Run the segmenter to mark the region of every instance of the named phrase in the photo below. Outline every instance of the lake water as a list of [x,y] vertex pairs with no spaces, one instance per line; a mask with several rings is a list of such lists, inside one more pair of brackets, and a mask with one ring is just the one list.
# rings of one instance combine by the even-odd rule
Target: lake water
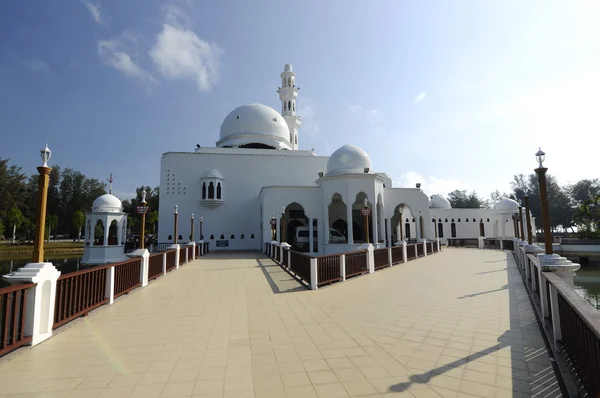
[[[600,258],[592,258],[589,265],[583,266],[576,274],[574,278],[575,289],[578,293],[598,310],[600,311]],[[69,256],[60,255],[56,256],[49,256],[46,260],[52,262],[55,267],[64,274],[73,272],[82,269],[90,268],[80,264],[81,256]],[[30,257],[0,257],[0,275],[6,274],[23,266],[30,261]],[[10,285],[0,278],[0,287],[5,287]],[[577,258],[572,260],[577,262]]]

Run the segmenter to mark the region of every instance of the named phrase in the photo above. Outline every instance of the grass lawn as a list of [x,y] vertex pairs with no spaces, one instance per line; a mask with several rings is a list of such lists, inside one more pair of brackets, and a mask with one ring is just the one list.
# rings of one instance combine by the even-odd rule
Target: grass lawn
[[[82,242],[47,242],[43,245],[45,249],[62,249],[83,248],[84,245],[82,240]],[[33,244],[20,244],[22,245],[7,243],[0,243],[0,252],[14,251],[33,250]]]

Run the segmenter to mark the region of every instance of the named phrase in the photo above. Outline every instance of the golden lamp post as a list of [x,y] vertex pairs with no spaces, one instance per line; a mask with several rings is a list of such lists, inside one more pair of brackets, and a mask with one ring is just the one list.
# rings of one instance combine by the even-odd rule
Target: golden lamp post
[[32,255],[32,263],[39,263],[43,262],[44,254],[44,238],[47,198],[47,194],[49,183],[49,175],[52,169],[48,165],[47,163],[51,156],[51,151],[46,143],[45,148],[40,151],[43,162],[42,166],[36,167],[39,173],[38,180],[38,195],[37,226],[34,238],[34,247]]
[[272,241],[276,241],[276,220],[274,212],[272,213],[271,224],[271,231]]
[[526,194],[523,198],[524,199],[526,216],[528,244],[532,246],[532,228],[530,214],[529,202],[529,198]]
[[283,207],[281,215],[281,231],[280,233],[281,243],[284,243],[286,240],[285,234],[286,230],[285,225],[285,207]]
[[369,236],[369,221],[370,209],[368,206],[368,200],[365,196],[364,202],[363,200],[364,207],[362,211],[363,216],[364,214],[365,220],[365,232],[366,238],[365,240],[368,245],[370,243]]
[[194,213],[192,213],[191,216],[190,234],[190,242],[193,242],[194,240]]
[[148,210],[146,198],[146,194],[145,188],[142,192],[142,195],[141,206],[138,207],[138,211],[141,215],[141,220],[140,243],[140,248],[143,249],[145,248],[145,236],[146,218],[146,214]]
[[175,246],[178,242],[178,206],[176,205],[173,207],[175,208],[174,213],[174,244]]
[[200,228],[199,232],[200,234],[200,240],[202,241],[204,240],[203,233],[203,218],[201,215],[199,224]]
[[523,218],[523,206],[520,204],[518,208],[519,210],[519,221],[521,240],[524,241],[525,239],[524,231]]
[[550,216],[548,204],[546,181],[546,173],[548,169],[542,166],[545,159],[545,153],[540,149],[536,154],[536,158],[539,164],[538,168],[534,170],[537,173],[539,182],[540,197],[542,216],[542,222],[544,233],[545,253],[549,255],[553,254],[552,239],[550,228]]

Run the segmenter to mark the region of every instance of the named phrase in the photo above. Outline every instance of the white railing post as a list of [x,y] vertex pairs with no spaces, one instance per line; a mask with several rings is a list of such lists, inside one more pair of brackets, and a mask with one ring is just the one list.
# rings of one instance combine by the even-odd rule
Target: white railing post
[[503,250],[503,240],[500,240],[500,250]]
[[127,257],[132,258],[138,258],[141,260],[140,265],[140,283],[142,284],[142,288],[148,284],[148,276],[149,260],[150,252],[146,249],[137,249],[132,252],[127,254]]
[[546,318],[549,316],[551,309],[546,307],[548,307],[548,302],[547,298],[548,292],[546,286],[546,279],[544,275],[545,273],[540,270],[538,276],[539,274],[539,289],[540,303],[542,318]]
[[554,285],[550,284],[549,295],[550,293],[550,301],[551,309],[550,307],[552,322],[552,326],[555,348],[557,348],[557,342],[562,339],[562,335],[560,317],[558,302],[558,293],[557,289]]
[[407,258],[407,243],[406,241],[402,241],[402,247],[403,263],[407,263],[408,259]]
[[424,256],[425,256],[429,255],[427,253],[427,245],[426,241],[427,242],[425,238],[423,238],[423,250]]
[[392,251],[391,247],[389,247],[387,248],[388,252],[388,263],[390,267],[391,267],[393,263],[392,262]]
[[368,273],[373,273],[375,272],[374,261],[374,247],[372,244],[368,244],[367,251],[366,256],[367,254],[367,259]]
[[110,305],[114,303],[114,294],[115,272],[115,267],[113,266],[106,269],[106,277],[105,296],[109,301],[108,300],[108,305]]
[[343,253],[340,257],[340,274],[342,281],[342,282],[346,281],[346,255],[344,254]]
[[167,257],[166,252],[163,252],[163,276],[166,275],[167,271],[167,264],[166,266],[167,261]]
[[179,268],[180,258],[181,253],[180,252],[180,246],[177,244],[175,248],[175,268],[177,269]]
[[479,237],[478,239],[478,243],[479,249],[484,249],[485,245],[484,247],[484,239],[483,237]]
[[317,290],[318,288],[318,274],[317,259],[315,258],[311,258],[310,261],[310,278],[311,278],[310,282],[310,286],[311,290]]
[[440,252],[441,250],[440,240],[438,237],[437,242],[437,251]]
[[184,246],[185,256],[185,263],[188,263],[189,261],[189,254],[187,246]]

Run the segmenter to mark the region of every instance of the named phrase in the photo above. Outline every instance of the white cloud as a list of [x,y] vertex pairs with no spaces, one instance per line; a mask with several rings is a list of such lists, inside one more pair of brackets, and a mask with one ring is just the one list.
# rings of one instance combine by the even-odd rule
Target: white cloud
[[366,108],[361,105],[352,105],[348,107],[348,111],[358,116],[366,122],[370,132],[377,135],[381,135],[385,133],[381,111],[374,109],[370,109]]
[[422,101],[427,97],[427,93],[423,92],[421,92],[413,99],[413,103],[418,103]]
[[[174,79],[191,79],[195,82],[199,91],[208,91],[218,82],[221,59],[223,51],[217,44],[208,42],[199,38],[194,31],[175,25],[165,23],[162,30],[157,36],[156,44],[150,49],[149,54],[159,71],[165,78]],[[167,18],[177,19],[178,15],[169,7],[171,11],[167,11]]]
[[88,0],[82,0],[82,3],[85,5],[89,12],[92,17],[97,24],[103,24],[104,20],[103,16],[102,15],[101,7],[100,5],[96,3],[96,4],[93,3]]
[[466,190],[468,189],[466,185],[458,180],[452,179],[443,179],[431,176],[429,177],[425,177],[418,173],[411,171],[409,171],[399,176],[397,179],[393,179],[393,186],[398,187],[403,187],[414,188],[417,183],[421,183],[421,189],[428,195],[439,194],[445,197],[451,192],[455,190]]
[[26,63],[28,67],[35,71],[45,72],[49,71],[49,67],[48,66],[44,61],[37,59],[32,59]]
[[157,83],[157,80],[153,77],[151,73],[142,68],[131,56],[126,49],[127,45],[137,42],[137,38],[131,31],[125,31],[124,33],[110,40],[102,40],[98,41],[97,51],[99,56],[102,61],[129,77],[146,84],[153,83]]
[[301,102],[302,105],[299,105],[297,113],[301,118],[302,123],[300,133],[303,134],[305,133],[312,137],[317,136],[320,132],[320,128],[316,121],[316,108],[312,100],[308,98],[304,98]]

